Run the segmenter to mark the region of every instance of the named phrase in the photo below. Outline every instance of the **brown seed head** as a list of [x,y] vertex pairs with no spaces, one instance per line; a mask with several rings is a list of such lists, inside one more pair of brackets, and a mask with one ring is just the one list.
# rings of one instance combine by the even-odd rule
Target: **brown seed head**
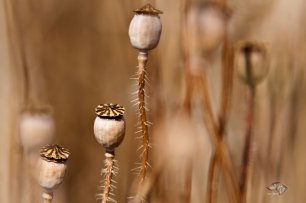
[[69,150],[60,146],[56,144],[51,144],[53,145],[48,145],[41,148],[40,153],[41,158],[49,162],[60,163],[64,163],[67,161],[70,154]]
[[255,86],[265,79],[267,75],[268,71],[268,53],[266,48],[264,44],[262,43],[254,42],[250,41],[246,41],[238,44],[236,54],[236,64],[238,73],[241,79],[247,84],[253,86]]
[[135,10],[133,11],[137,14],[143,14],[154,15],[159,16],[157,15],[162,14],[164,13],[160,10],[156,9],[150,4],[146,4],[146,5],[142,7]]
[[95,112],[97,116],[107,118],[116,118],[122,116],[125,112],[125,108],[122,106],[118,104],[114,104],[110,103],[108,104],[101,104],[96,107]]

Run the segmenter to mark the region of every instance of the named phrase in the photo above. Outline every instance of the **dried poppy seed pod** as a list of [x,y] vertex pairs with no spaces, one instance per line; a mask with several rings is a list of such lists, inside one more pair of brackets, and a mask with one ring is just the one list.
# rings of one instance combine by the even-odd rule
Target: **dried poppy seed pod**
[[202,52],[208,53],[218,48],[223,41],[225,36],[226,28],[226,24],[230,14],[229,10],[226,9],[217,3],[211,2],[205,2],[194,8],[194,12],[198,12],[197,18],[197,22],[199,31],[199,40],[201,47]]
[[113,152],[115,148],[119,146],[123,140],[125,133],[125,121],[123,115],[125,111],[124,107],[118,104],[114,104],[110,103],[111,104],[101,104],[96,107],[95,111],[97,116],[94,123],[94,132],[96,139],[98,142],[100,144],[105,148],[107,152]]
[[129,29],[129,33],[130,41],[133,47],[134,47],[140,51],[146,52],[150,50],[155,48],[158,44],[160,37],[162,29],[162,26],[159,15],[163,13],[159,10],[155,9],[152,5],[149,4],[145,5],[145,6],[135,10],[135,14],[130,24]]
[[44,190],[43,197],[45,199],[52,199],[53,190],[61,184],[64,178],[67,166],[66,163],[68,159],[70,152],[66,149],[58,145],[54,144],[55,145],[48,145],[42,148],[41,149],[40,153],[39,168],[39,174],[38,179],[39,183]]
[[21,142],[26,152],[37,152],[40,148],[53,140],[55,132],[55,123],[53,117],[50,112],[46,109],[31,109],[33,110],[28,110],[23,112],[20,117],[19,126],[19,131]]
[[267,51],[264,45],[260,43],[252,42],[244,42],[240,44],[239,43],[236,55],[236,65],[239,76],[244,82],[251,86],[255,86],[265,79],[267,75],[268,71],[268,60]]

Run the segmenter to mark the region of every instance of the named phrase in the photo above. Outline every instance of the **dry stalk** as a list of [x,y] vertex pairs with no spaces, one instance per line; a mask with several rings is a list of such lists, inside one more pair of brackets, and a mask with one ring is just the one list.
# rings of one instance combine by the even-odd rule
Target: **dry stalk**
[[240,182],[241,180],[240,187],[240,191],[242,195],[242,201],[245,203],[247,199],[247,184],[249,179],[250,171],[250,161],[252,156],[251,154],[251,150],[252,146],[251,146],[253,134],[252,133],[254,118],[254,113],[255,93],[255,87],[251,86],[249,86],[249,97],[247,103],[248,104],[247,111],[246,125],[245,140],[244,148],[243,153],[242,167],[241,171],[241,175]]
[[105,153],[105,158],[106,156],[105,163],[105,167],[102,171],[102,173],[104,177],[103,186],[102,185],[103,189],[104,189],[102,194],[101,195],[102,203],[113,202],[117,202],[109,196],[113,195],[112,194],[112,191],[114,186],[112,185],[113,181],[113,176],[116,175],[118,169],[115,165],[114,154],[109,153]]
[[230,104],[232,91],[233,81],[233,77],[234,65],[233,67],[234,61],[234,54],[233,49],[228,39],[226,37],[224,40],[223,54],[223,58],[222,81],[221,98],[220,107],[219,122],[219,126],[220,136],[223,136],[225,128],[227,121]]
[[247,199],[247,187],[251,170],[250,161],[253,156],[252,153],[252,149],[253,133],[252,133],[254,122],[254,116],[256,85],[257,85],[266,78],[267,73],[268,69],[267,62],[267,55],[265,46],[262,44],[254,42],[245,42],[240,48],[238,54],[239,58],[237,58],[238,72],[243,80],[246,84],[248,88],[247,113],[246,121],[245,142],[243,152],[242,164],[240,182],[240,191],[242,195],[242,202],[245,203]]
[[[213,192],[217,190],[211,187],[217,185],[216,182],[217,173],[216,172],[218,164],[213,162],[219,162],[225,177],[225,181],[234,201],[238,203],[240,199],[240,196],[237,182],[235,177],[233,168],[230,156],[227,147],[223,142],[221,138],[220,132],[221,132],[214,119],[210,97],[209,90],[207,82],[206,74],[202,75],[204,76],[196,78],[197,82],[198,90],[202,92],[204,97],[202,103],[203,104],[204,118],[207,124],[207,128],[212,139],[213,145],[215,146],[215,150],[212,158],[211,165],[209,173],[209,176],[212,176],[208,183],[208,190]],[[217,195],[208,193],[207,202],[211,202],[213,196]]]
[[217,189],[218,181],[215,180],[219,180],[214,176],[218,176],[219,174],[219,167],[215,166],[217,164],[216,153],[213,153],[213,154],[210,161],[209,170],[208,180],[207,187],[207,201],[208,203],[213,202],[217,202],[217,191],[214,191]]
[[142,144],[141,163],[139,177],[139,184],[140,186],[143,182],[145,178],[147,173],[147,169],[149,165],[148,163],[149,151],[149,141],[148,124],[146,108],[145,100],[145,96],[146,74],[146,66],[148,58],[148,54],[143,52],[139,52],[138,59],[138,76],[139,74],[138,81],[138,98],[139,102],[138,106],[139,110],[139,119],[141,128],[142,136]]
[[148,178],[144,181],[143,185],[144,186],[140,188],[136,197],[131,197],[132,200],[130,202],[136,203],[140,203],[147,202],[146,199],[147,201],[150,197],[153,191],[154,186],[155,186],[160,178],[161,174],[163,170],[163,167],[164,162],[162,162],[163,164],[158,164],[154,169]]
[[190,7],[190,0],[185,0],[184,4],[184,22],[182,26],[183,49],[184,59],[184,74],[186,85],[186,91],[183,103],[184,107],[190,115],[191,111],[191,103],[193,92],[193,86],[192,75],[190,67],[190,48],[189,50],[190,39],[188,27],[187,17]]
[[[232,91],[233,75],[233,59],[234,59],[232,46],[228,38],[227,32],[226,31],[223,40],[222,73],[221,98],[217,125],[214,121],[214,117],[211,108],[210,100],[210,96],[208,91],[206,75],[203,77],[203,81],[202,85],[204,93],[204,99],[203,103],[206,110],[206,120],[210,129],[210,133],[215,136],[217,143],[223,142],[223,139],[225,131],[230,104]],[[209,169],[208,191],[207,198],[207,202],[216,202],[217,191],[218,183],[218,171],[219,164],[217,163],[220,158],[217,154],[219,144],[217,144],[216,148],[212,156]],[[222,0],[217,2],[222,10],[226,8],[226,0]],[[237,201],[237,194],[239,197],[238,187],[232,186],[234,189],[235,198]],[[232,172],[231,178],[228,178],[232,184],[236,182]],[[229,188],[232,187],[228,184]],[[237,183],[233,185],[238,185]]]

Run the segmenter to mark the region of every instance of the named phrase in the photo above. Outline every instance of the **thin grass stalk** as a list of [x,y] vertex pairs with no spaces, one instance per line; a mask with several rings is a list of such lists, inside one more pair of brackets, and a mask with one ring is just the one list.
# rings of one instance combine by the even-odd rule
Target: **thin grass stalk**
[[219,131],[220,131],[219,135],[222,137],[224,133],[228,117],[228,111],[229,113],[231,99],[233,82],[233,69],[234,71],[233,61],[234,57],[233,52],[234,54],[233,49],[228,38],[227,37],[224,39],[223,56],[222,79],[221,98],[220,106],[219,123]]
[[255,91],[255,87],[253,86],[249,86],[249,94],[247,104],[248,104],[247,109],[246,128],[245,137],[245,141],[243,153],[242,167],[241,171],[241,175],[240,182],[241,180],[240,187],[240,191],[242,195],[242,202],[245,203],[247,200],[247,184],[249,179],[250,173],[250,169],[251,151],[252,145],[251,147],[253,137],[252,128],[253,130],[254,117]]
[[219,173],[218,169],[220,168],[216,166],[215,165],[217,164],[216,153],[215,152],[211,158],[209,166],[209,171],[207,187],[207,191],[206,196],[207,194],[206,201],[206,202],[210,203],[211,202],[217,202],[217,191],[212,191],[214,190],[218,187],[212,184],[217,184],[219,183],[213,180],[217,180],[217,178],[213,176],[217,176]]
[[[17,49],[17,56],[21,57],[22,71],[24,83],[24,87],[23,102],[26,106],[29,102],[29,72],[25,62],[26,60],[25,56],[24,43],[23,35],[22,35],[20,23],[20,15],[18,11],[16,14],[16,5],[18,5],[14,1],[4,0],[3,5],[4,7],[5,17],[8,35],[10,49],[9,50],[11,56],[16,56],[15,52]],[[10,190],[15,192],[13,194],[19,194],[18,197],[11,194],[11,201],[18,201],[21,196],[21,199],[24,195],[22,191],[24,186],[23,179],[24,174],[22,170],[23,167],[26,163],[23,155],[22,150],[18,150],[18,154],[14,161],[14,156],[10,157],[11,161],[10,162],[10,168],[15,170],[10,171],[14,178],[12,178],[10,185]],[[17,144],[12,144],[10,147],[10,154],[16,154],[16,150],[13,146]],[[10,141],[12,143],[16,142],[14,135]],[[17,61],[18,59],[9,57],[11,61]]]
[[[228,39],[227,32],[224,37],[223,47],[222,64],[222,76],[221,95],[221,99],[219,111],[218,125],[217,134],[216,135],[220,142],[222,142],[224,136],[230,104],[232,91],[233,77],[233,50],[229,39]],[[219,175],[218,174],[218,164],[216,164],[216,159],[218,158],[215,151],[212,156],[211,163],[210,161],[211,166],[209,169],[209,174],[211,174],[208,183],[208,189],[209,191],[207,201],[208,203],[216,202],[215,198],[217,194],[218,180]],[[226,0],[220,0],[219,2],[222,7],[226,8]],[[209,97],[206,92],[205,100],[209,103]],[[211,117],[210,120],[214,120]],[[205,94],[206,90],[204,93]]]
[[133,203],[138,203],[149,201],[151,197],[154,187],[154,186],[158,185],[158,182],[162,173],[164,164],[165,162],[161,161],[162,164],[157,164],[159,165],[155,166],[150,175],[144,182],[143,185],[144,186],[140,188],[137,198],[135,198],[133,199]]
[[[207,128],[212,139],[213,144],[215,145],[215,149],[213,157],[215,160],[212,161],[212,163],[216,161],[219,162],[225,177],[226,183],[234,202],[240,203],[240,195],[238,187],[238,184],[234,175],[234,172],[230,156],[227,148],[224,144],[221,138],[220,134],[219,136],[220,131],[214,120],[211,103],[209,90],[207,82],[206,74],[205,74],[197,79],[198,83],[198,88],[203,94],[203,98],[202,102],[204,119],[207,125]],[[216,167],[219,165],[214,164],[215,167],[210,167],[211,170],[209,171],[208,175],[211,176],[211,174],[215,173]],[[212,187],[214,183],[214,180],[210,180],[208,184],[208,188]],[[216,196],[216,194],[209,194],[207,199],[212,200],[211,195]]]
[[184,74],[186,86],[186,91],[183,103],[184,108],[187,110],[188,114],[192,113],[191,112],[191,103],[193,92],[193,85],[192,74],[190,70],[190,56],[189,43],[190,45],[189,38],[189,33],[187,27],[187,17],[190,6],[190,0],[185,0],[184,4],[184,8],[183,23],[182,28],[183,48],[184,68]]
[[12,11],[13,25],[16,30],[17,45],[19,49],[20,58],[21,62],[23,77],[24,93],[23,98],[23,102],[25,106],[29,105],[31,104],[30,95],[30,81],[29,68],[27,64],[27,62],[25,50],[25,45],[23,32],[21,29],[21,23],[22,21],[19,10],[18,12],[16,6],[17,5],[19,4],[15,2],[12,3],[10,3],[10,4]]

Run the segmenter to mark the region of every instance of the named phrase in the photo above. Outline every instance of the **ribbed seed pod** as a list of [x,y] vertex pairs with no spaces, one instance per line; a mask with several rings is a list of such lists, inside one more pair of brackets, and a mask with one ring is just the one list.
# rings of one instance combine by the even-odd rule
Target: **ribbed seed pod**
[[101,104],[97,106],[95,111],[97,116],[94,123],[94,131],[95,137],[99,144],[101,144],[106,150],[107,151],[114,151],[114,149],[120,145],[123,140],[125,133],[125,121],[123,115],[125,111],[124,107],[120,105],[111,103],[109,104]]
[[19,124],[19,131],[21,142],[26,152],[37,152],[40,148],[53,140],[55,131],[55,123],[53,117],[50,113],[49,111],[40,109],[33,109],[35,110],[31,110],[25,111],[21,114]]
[[38,179],[39,183],[44,190],[43,197],[45,199],[47,198],[52,200],[53,190],[61,184],[64,178],[67,166],[66,163],[68,159],[70,153],[69,150],[62,147],[58,145],[54,144],[55,145],[48,145],[42,148],[41,149],[40,153],[39,166],[38,164],[39,170],[39,174]]
[[129,29],[129,35],[132,46],[141,51],[147,52],[148,51],[155,48],[158,44],[160,37],[162,29],[162,25],[160,19],[159,14],[162,14],[162,11],[156,9],[151,5],[149,4],[145,5],[145,6],[135,10],[135,14],[130,24]]
[[241,42],[237,47],[236,60],[236,65],[239,76],[246,84],[253,86],[255,86],[265,79],[267,75],[268,71],[268,58],[267,51],[264,45],[264,44],[259,43],[255,42]]

